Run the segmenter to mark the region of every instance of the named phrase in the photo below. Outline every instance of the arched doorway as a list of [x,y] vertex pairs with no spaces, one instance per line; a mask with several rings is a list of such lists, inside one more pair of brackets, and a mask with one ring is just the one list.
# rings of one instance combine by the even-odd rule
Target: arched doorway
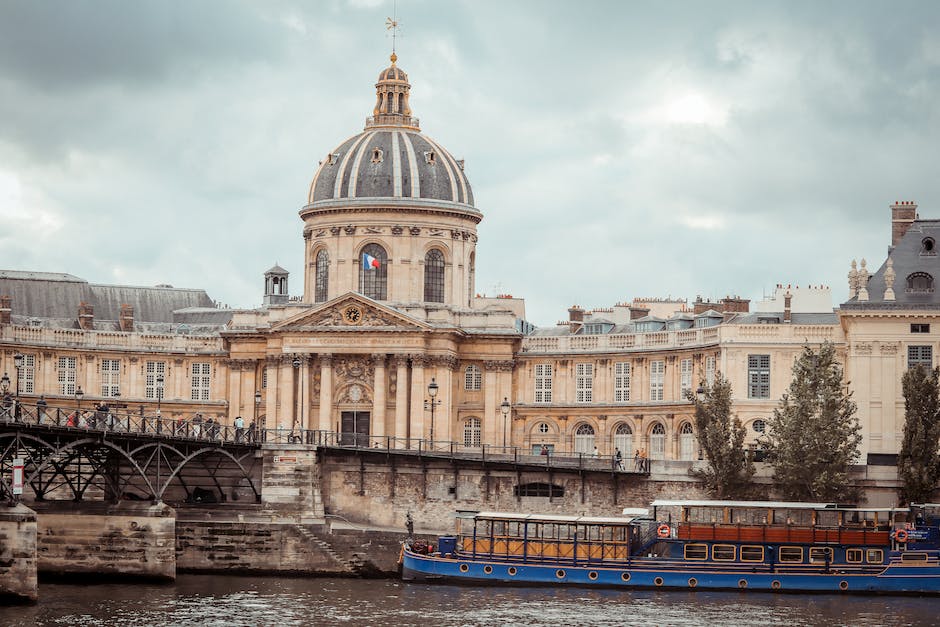
[[590,424],[582,423],[576,429],[574,440],[574,453],[579,453],[588,454],[592,453],[595,446],[595,430]]
[[665,459],[665,438],[666,432],[665,428],[662,424],[657,422],[652,428],[650,432],[650,445],[649,458],[659,460]]
[[693,432],[693,428],[690,422],[685,422],[680,426],[679,443],[679,459],[685,461],[690,461],[695,459],[694,448],[695,450],[695,436]]

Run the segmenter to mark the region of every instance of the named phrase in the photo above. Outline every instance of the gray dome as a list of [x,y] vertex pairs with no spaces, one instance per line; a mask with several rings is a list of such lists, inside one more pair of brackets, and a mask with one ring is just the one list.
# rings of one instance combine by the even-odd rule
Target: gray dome
[[473,206],[472,190],[463,170],[463,162],[457,160],[441,146],[417,130],[401,126],[369,128],[345,141],[324,159],[313,179],[308,196],[308,204],[345,199],[388,198],[412,198],[445,201]]

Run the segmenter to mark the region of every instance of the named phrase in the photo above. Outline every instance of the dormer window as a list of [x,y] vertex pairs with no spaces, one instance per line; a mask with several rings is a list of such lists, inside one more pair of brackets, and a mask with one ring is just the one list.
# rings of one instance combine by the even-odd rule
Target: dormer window
[[909,293],[931,293],[934,291],[933,284],[933,279],[930,274],[923,272],[915,272],[907,277],[907,287],[906,291]]
[[340,155],[335,153],[331,153],[327,155],[327,160],[326,160],[328,165],[334,165],[337,161]]
[[434,151],[427,151],[423,153],[427,164],[434,165],[436,159],[436,155]]
[[936,244],[934,239],[930,237],[927,237],[922,240],[921,245],[920,255],[925,256],[937,256]]
[[375,147],[372,152],[371,161],[373,163],[381,163],[384,158],[384,154],[382,148]]

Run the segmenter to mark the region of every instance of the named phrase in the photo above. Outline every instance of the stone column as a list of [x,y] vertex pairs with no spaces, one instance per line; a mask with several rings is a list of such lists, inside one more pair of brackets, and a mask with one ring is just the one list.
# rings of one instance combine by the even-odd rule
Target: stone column
[[409,387],[408,374],[408,361],[406,355],[397,355],[393,357],[393,363],[396,369],[396,393],[395,424],[393,436],[402,439],[399,443],[397,447],[404,447],[404,438],[408,438],[408,391]]
[[299,387],[300,401],[299,405],[300,409],[299,424],[301,428],[305,429],[312,428],[311,423],[311,418],[309,409],[311,404],[310,399],[311,388],[310,385],[310,355],[303,355],[301,358],[302,364],[300,370],[300,378]]
[[288,353],[280,356],[280,361],[278,369],[278,403],[276,415],[276,423],[267,425],[271,428],[284,428],[289,430],[292,426],[292,422],[295,410],[294,401],[294,376],[292,364],[292,357]]
[[[278,365],[279,361],[277,357],[270,356],[266,358],[265,365],[267,372],[267,383],[264,393],[264,409],[265,421],[263,426],[266,428],[272,428],[276,427],[276,422],[274,416],[277,404],[277,395],[279,376],[279,370]],[[262,415],[260,406],[256,419]],[[260,422],[256,425],[259,430],[263,427]]]
[[321,354],[319,357],[321,371],[319,409],[318,425],[318,429],[328,431],[332,430],[332,354]]
[[229,374],[229,392],[228,396],[229,408],[229,414],[228,419],[232,420],[236,415],[240,415],[241,399],[241,369],[239,364],[232,362],[228,362]]
[[424,402],[426,395],[425,368],[427,361],[427,355],[412,355],[411,404],[409,420],[410,426],[409,437],[413,439],[426,439],[428,435],[425,426],[424,413]]
[[372,357],[375,371],[374,373],[373,396],[372,423],[372,435],[378,437],[384,437],[386,434],[386,408],[387,404],[386,383],[386,356],[383,354],[374,354]]

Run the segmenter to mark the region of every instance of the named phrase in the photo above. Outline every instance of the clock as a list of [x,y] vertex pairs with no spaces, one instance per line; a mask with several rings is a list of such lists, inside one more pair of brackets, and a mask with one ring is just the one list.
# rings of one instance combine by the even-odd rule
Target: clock
[[362,312],[360,308],[356,306],[348,306],[343,312],[343,320],[349,324],[359,324],[362,319]]

